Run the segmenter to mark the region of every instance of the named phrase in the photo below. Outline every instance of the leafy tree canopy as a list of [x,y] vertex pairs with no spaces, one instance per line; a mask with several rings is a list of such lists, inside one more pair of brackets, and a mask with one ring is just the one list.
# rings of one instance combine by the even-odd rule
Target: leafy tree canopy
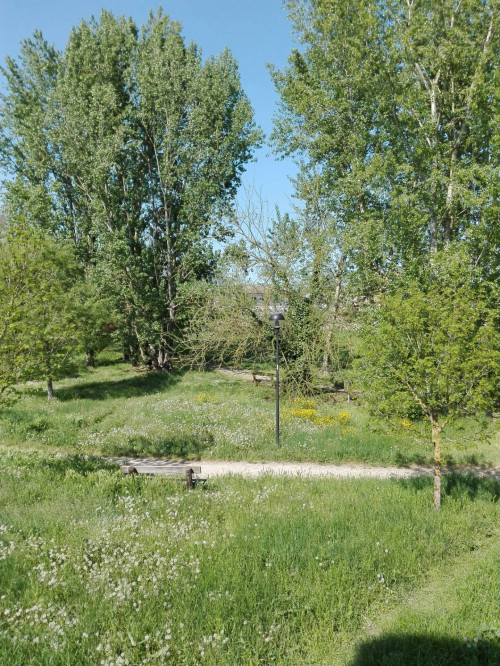
[[71,291],[79,274],[71,246],[58,244],[48,235],[20,221],[17,225],[4,233],[0,240],[0,319],[2,323],[0,331],[0,400],[14,384],[30,379],[45,380],[48,384],[49,397],[52,397],[52,381],[71,369],[71,355],[77,345],[76,325]]
[[292,52],[285,70],[271,70],[282,100],[273,136],[278,153],[296,156],[302,168],[297,182],[298,194],[310,202],[312,189],[326,199],[334,220],[334,235],[340,241],[365,290],[370,293],[383,287],[388,275],[403,264],[409,268],[455,241],[465,242],[486,271],[498,275],[499,220],[499,170],[500,138],[498,118],[500,84],[498,62],[500,42],[498,0],[399,1],[290,0],[286,3],[300,46]]
[[141,29],[132,21],[103,11],[99,20],[93,19],[74,28],[64,52],[56,52],[38,32],[23,42],[19,59],[8,59],[3,71],[6,87],[0,106],[0,161],[12,177],[5,184],[10,212],[22,213],[51,234],[71,238],[87,275],[96,267],[102,289],[113,296],[122,317],[121,335],[123,343],[132,347],[131,354],[150,361],[156,368],[170,368],[180,308],[179,287],[188,281],[210,276],[216,260],[212,247],[213,239],[224,240],[230,232],[228,220],[244,168],[262,137],[254,123],[252,108],[241,87],[237,65],[228,50],[204,60],[196,43],[185,44],[180,25],[158,10]]

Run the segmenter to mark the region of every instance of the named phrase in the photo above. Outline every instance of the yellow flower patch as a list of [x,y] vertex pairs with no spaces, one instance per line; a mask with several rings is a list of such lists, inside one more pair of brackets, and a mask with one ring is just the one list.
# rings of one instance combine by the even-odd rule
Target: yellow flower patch
[[315,406],[315,401],[311,399],[300,397],[295,397],[292,401],[295,407],[299,409],[305,409],[314,410],[316,405]]
[[350,422],[350,421],[352,417],[350,413],[346,411],[342,411],[336,416],[336,420],[339,424],[344,425],[345,425]]

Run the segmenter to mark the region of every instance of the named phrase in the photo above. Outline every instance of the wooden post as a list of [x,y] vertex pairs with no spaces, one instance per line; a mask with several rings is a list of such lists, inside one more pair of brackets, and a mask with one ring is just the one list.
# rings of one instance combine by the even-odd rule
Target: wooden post
[[432,423],[432,438],[434,450],[434,509],[439,511],[441,504],[441,492],[442,470],[441,447],[441,428],[437,422],[433,420]]

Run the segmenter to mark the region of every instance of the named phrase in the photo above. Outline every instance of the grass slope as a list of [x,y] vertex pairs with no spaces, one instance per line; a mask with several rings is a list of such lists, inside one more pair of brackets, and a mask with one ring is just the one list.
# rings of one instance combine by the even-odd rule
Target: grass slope
[[[432,511],[430,480],[399,481],[349,480],[337,482],[266,478],[251,481],[233,478],[215,480],[192,492],[162,479],[133,479],[119,474],[95,458],[14,453],[3,456],[0,466],[0,662],[11,665],[46,664],[196,664],[224,666],[263,664],[388,664],[401,646],[417,645],[422,657],[406,664],[445,664],[446,648],[453,646],[454,664],[500,664],[497,600],[500,589],[500,572],[497,565],[500,483],[457,476],[447,478],[442,511]],[[375,636],[358,643],[365,627],[380,621],[385,612],[388,619]],[[408,606],[404,601],[422,587],[432,604]],[[469,648],[464,639],[478,639],[476,648]],[[444,647],[434,656],[434,646]]]
[[[214,373],[189,372],[176,374],[139,372],[126,364],[111,361],[111,355],[106,364],[90,372],[82,370],[81,376],[56,383],[56,399],[48,404],[43,387],[33,384],[24,390],[21,400],[0,416],[0,443],[5,446],[50,448],[71,452],[169,457],[197,459],[202,458],[243,460],[279,460],[389,464],[429,463],[432,458],[431,446],[418,441],[411,428],[401,428],[397,436],[384,435],[376,431],[365,408],[353,403],[283,399],[281,414],[281,449],[276,449],[274,429],[275,409],[274,389]],[[468,437],[469,423],[461,431],[453,434],[453,442],[447,453],[449,463],[500,463],[500,440],[497,432],[494,444],[478,443]]]
[[447,561],[445,569],[441,566],[432,572],[430,579],[422,588],[404,597],[398,605],[387,614],[376,620],[362,639],[357,641],[349,661],[354,665],[373,664],[384,664],[396,666],[411,664],[480,664],[491,665],[500,663],[500,546],[498,538],[492,538],[489,544],[472,544],[469,553],[463,553],[451,563]]

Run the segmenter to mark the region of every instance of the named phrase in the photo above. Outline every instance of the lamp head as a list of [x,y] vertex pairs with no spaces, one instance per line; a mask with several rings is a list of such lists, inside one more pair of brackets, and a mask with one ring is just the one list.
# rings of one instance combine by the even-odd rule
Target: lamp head
[[284,315],[281,313],[274,313],[276,314],[271,314],[269,318],[269,321],[274,321],[275,325],[275,329],[280,327],[280,321],[284,321]]

